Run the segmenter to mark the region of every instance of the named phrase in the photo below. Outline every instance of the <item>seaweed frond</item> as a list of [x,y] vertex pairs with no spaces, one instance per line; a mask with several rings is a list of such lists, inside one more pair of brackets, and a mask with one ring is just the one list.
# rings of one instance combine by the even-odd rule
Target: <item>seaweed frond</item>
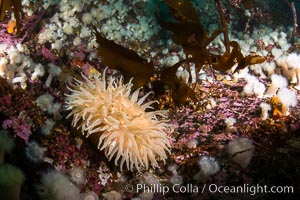
[[142,58],[134,51],[117,44],[113,41],[107,39],[98,32],[96,27],[93,27],[97,42],[99,45],[98,51],[98,55],[101,56],[103,63],[109,67],[109,68],[118,70],[124,75],[125,82],[129,82],[130,79],[133,78],[132,82],[135,89],[136,88],[143,86],[147,83],[150,82],[150,78],[154,75],[154,66],[152,61],[148,62],[146,59]]
[[[226,71],[232,68],[235,64],[239,64],[237,70],[243,69],[249,65],[260,63],[265,61],[264,57],[256,55],[249,55],[245,57],[242,54],[239,45],[236,41],[231,41],[229,40],[227,24],[224,13],[224,9],[220,0],[214,0],[221,19],[222,29],[220,30],[215,30],[210,37],[201,24],[200,19],[191,1],[185,0],[164,0],[176,22],[168,22],[164,21],[156,14],[160,26],[173,33],[172,37],[175,43],[182,46],[186,54],[192,56],[186,61],[195,63],[198,71],[205,65],[210,65],[214,70],[221,71]],[[223,33],[224,43],[226,50],[224,54],[216,55],[209,52],[208,46],[220,33]]]

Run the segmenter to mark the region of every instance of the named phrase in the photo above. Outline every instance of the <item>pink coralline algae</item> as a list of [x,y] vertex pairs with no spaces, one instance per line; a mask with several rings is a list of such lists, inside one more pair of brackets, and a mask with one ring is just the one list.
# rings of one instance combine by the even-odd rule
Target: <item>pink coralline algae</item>
[[43,56],[47,59],[52,62],[54,62],[59,58],[57,56],[48,49],[46,48],[42,48],[41,52]]
[[31,129],[31,125],[28,124],[23,118],[17,117],[12,117],[9,119],[5,119],[7,120],[3,121],[2,126],[3,129],[9,129],[9,128],[13,129],[14,137],[18,136],[19,137],[25,141],[27,143],[30,136],[32,134]]
[[6,107],[12,106],[10,105],[12,104],[11,97],[7,95],[7,96],[0,97],[0,111],[4,109]]
[[68,137],[64,135],[59,135],[58,133],[48,145],[48,152],[46,153],[48,157],[55,159],[57,161],[56,165],[63,171],[67,169],[69,169],[73,166],[83,167],[86,163],[88,159],[87,160],[87,156],[86,152],[81,149],[77,149],[76,146],[75,142]]

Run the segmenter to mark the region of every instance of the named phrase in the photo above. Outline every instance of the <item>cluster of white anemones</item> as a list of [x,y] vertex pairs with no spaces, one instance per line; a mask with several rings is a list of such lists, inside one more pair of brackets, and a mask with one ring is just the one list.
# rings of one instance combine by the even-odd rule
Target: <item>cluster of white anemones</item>
[[165,131],[172,131],[172,126],[167,123],[165,111],[156,111],[146,112],[145,109],[152,108],[151,105],[157,101],[151,101],[143,104],[149,93],[139,99],[139,89],[131,94],[132,83],[123,84],[121,78],[116,78],[110,77],[106,80],[105,72],[101,75],[94,75],[94,77],[89,78],[83,75],[84,81],[76,80],[76,83],[69,89],[72,93],[67,96],[66,105],[66,109],[71,111],[67,118],[73,115],[73,120],[72,125],[76,127],[81,127],[82,133],[88,137],[96,134],[99,138],[98,148],[103,151],[110,161],[114,157],[116,166],[120,162],[120,169],[122,169],[123,164],[126,163],[127,169],[132,170],[135,168],[139,171],[141,166],[148,169],[149,165],[149,160],[152,167],[158,167],[157,158],[164,161],[167,157],[166,152],[170,152],[170,139]]

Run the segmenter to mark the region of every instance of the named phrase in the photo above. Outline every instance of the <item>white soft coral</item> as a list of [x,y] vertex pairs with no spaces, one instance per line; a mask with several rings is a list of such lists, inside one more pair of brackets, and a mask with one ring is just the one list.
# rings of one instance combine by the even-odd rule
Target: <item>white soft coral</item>
[[278,91],[278,97],[282,105],[282,110],[281,110],[283,115],[289,115],[289,107],[295,107],[297,104],[297,97],[295,93],[287,88],[283,88]]
[[287,56],[287,64],[290,70],[291,69],[293,71],[293,75],[292,79],[293,83],[296,83],[295,89],[300,90],[300,55],[296,53],[292,53]]
[[267,103],[263,102],[259,105],[261,109],[261,117],[264,121],[265,120],[267,119],[269,115],[268,113],[271,109],[271,105]]
[[247,74],[249,75],[246,75],[245,79],[247,82],[243,89],[243,95],[248,96],[254,95],[258,97],[258,98],[262,98],[264,93],[266,89],[264,84],[259,81],[255,76],[251,75]]
[[267,97],[272,97],[272,96],[276,95],[276,94],[278,90],[279,89],[286,88],[288,85],[287,79],[280,75],[274,74],[271,76],[271,80],[272,82],[270,86],[266,92],[264,96]]
[[295,89],[300,90],[300,55],[296,53],[291,53],[291,54],[279,57],[276,61],[276,63],[282,70],[284,76],[289,79],[291,83],[296,83]]

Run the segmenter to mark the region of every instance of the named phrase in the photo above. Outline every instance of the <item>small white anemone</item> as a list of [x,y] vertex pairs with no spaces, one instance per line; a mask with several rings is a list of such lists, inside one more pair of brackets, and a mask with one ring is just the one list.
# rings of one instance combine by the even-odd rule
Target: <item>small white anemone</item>
[[28,143],[26,149],[25,148],[25,153],[28,158],[34,162],[38,162],[43,160],[44,156],[44,152],[46,151],[46,148],[42,148],[37,142],[33,141],[33,142]]
[[85,175],[83,169],[82,169],[78,167],[73,167],[75,168],[70,169],[68,173],[71,181],[72,182],[78,186],[80,187],[84,184],[86,180]]
[[251,160],[254,153],[254,146],[251,139],[246,138],[239,138],[235,140],[229,142],[227,146],[227,151],[230,156],[232,156],[233,161],[238,164],[242,167],[244,168],[248,166]]
[[282,105],[282,109],[281,110],[282,114],[286,116],[289,115],[289,107],[294,107],[296,106],[298,102],[297,100],[297,96],[295,92],[290,90],[287,88],[283,88],[279,90],[277,95]]
[[259,105],[261,109],[261,115],[260,117],[264,120],[266,120],[267,119],[269,115],[268,113],[271,109],[271,105],[267,103],[263,102]]
[[277,91],[282,88],[286,88],[288,85],[287,79],[280,75],[274,74],[270,76],[272,77],[271,78],[272,82],[270,86],[266,92],[264,96],[267,97],[271,97],[275,95],[276,95]]
[[201,169],[201,171],[194,177],[201,176],[199,177],[204,177],[216,174],[220,169],[219,165],[217,161],[214,157],[207,156],[203,156],[198,163]]
[[46,200],[57,200],[66,199],[79,200],[80,192],[78,188],[72,183],[69,181],[67,177],[59,172],[55,171],[50,171],[42,175],[40,182],[40,184],[36,186],[37,192],[40,198]]
[[117,192],[114,190],[111,191],[103,194],[104,199],[107,200],[122,200],[122,194],[118,192]]
[[90,192],[87,192],[80,194],[80,200],[99,200],[99,199],[98,195],[94,192],[92,191],[88,191]]

